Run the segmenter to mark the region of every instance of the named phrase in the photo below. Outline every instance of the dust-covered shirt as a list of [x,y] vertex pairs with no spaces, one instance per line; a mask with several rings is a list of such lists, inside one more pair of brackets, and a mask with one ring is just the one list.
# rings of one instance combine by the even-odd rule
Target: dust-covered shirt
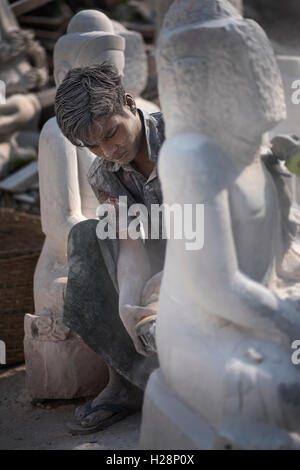
[[[148,178],[147,178],[138,171],[131,162],[124,164],[117,162],[110,161],[100,157],[95,159],[90,168],[87,175],[89,184],[90,184],[96,197],[100,204],[112,204],[117,208],[120,196],[126,196],[128,209],[132,204],[142,204],[146,206],[150,219],[152,204],[159,205],[163,203],[162,193],[157,168],[160,148],[165,138],[164,131],[164,122],[162,112],[150,113],[138,109],[139,114],[144,127],[148,150],[149,159],[155,163],[155,166]],[[159,228],[159,239],[151,239],[151,229],[150,231],[151,220],[149,220],[149,235],[145,242],[152,268],[153,274],[163,269],[163,261],[164,257],[166,240],[162,238],[162,227]],[[110,273],[114,272],[116,268],[116,259],[114,259],[114,266],[111,265],[111,261],[107,261]]]
[[160,183],[158,178],[157,169],[158,156],[160,148],[164,140],[164,123],[162,113],[158,112],[151,114],[144,111],[138,110],[144,126],[148,149],[149,159],[156,164],[148,179],[133,167],[132,163],[122,164],[118,162],[110,161],[100,157],[96,158],[92,164],[87,174],[89,183],[91,186],[99,203],[103,204],[121,196],[127,196],[128,200],[128,206],[134,203],[140,203],[145,204],[149,210],[153,203],[162,204],[162,196]]

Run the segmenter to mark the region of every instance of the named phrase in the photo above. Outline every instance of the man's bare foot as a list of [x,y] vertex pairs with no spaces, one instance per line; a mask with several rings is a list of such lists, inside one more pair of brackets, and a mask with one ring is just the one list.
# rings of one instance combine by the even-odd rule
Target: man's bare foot
[[[116,373],[113,369],[109,368],[109,376],[110,374],[109,382],[105,389],[91,402],[91,408],[93,408],[103,404],[110,404],[119,406],[125,410],[132,411],[133,413],[141,409],[143,400],[143,392]],[[84,427],[89,427],[108,420],[112,415],[116,414],[116,411],[112,409],[100,409],[87,413],[86,406],[84,405],[75,410],[75,414],[74,416],[77,423]]]

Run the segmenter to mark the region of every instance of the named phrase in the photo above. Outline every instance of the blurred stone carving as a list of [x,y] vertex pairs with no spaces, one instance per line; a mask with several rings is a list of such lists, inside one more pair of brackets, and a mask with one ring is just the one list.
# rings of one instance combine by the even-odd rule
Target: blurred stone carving
[[157,339],[160,368],[152,374],[148,383],[144,405],[141,443],[143,448],[167,449],[285,449],[300,448],[299,370],[291,363],[292,343],[300,337],[299,299],[300,295],[300,275],[299,250],[293,240],[298,226],[290,220],[290,202],[285,194],[282,180],[269,172],[261,158],[260,148],[264,134],[285,118],[285,105],[281,79],[272,49],[264,32],[255,22],[243,19],[226,0],[175,0],[166,16],[160,40],[158,61],[160,98],[166,122],[167,139],[160,154],[159,167],[165,204],[204,204],[204,247],[199,251],[186,250],[187,239],[169,239],[158,308]]
[[47,83],[48,77],[48,71],[45,51],[34,38],[32,32],[20,29],[7,1],[8,0],[2,0],[0,7],[0,79],[6,83],[6,92],[8,96],[14,93],[23,93],[33,89],[39,89]]
[[[33,144],[23,147],[20,142],[28,131],[36,131],[41,107],[39,100],[33,93],[26,93],[31,90],[38,90],[46,84],[48,79],[48,71],[45,51],[34,38],[32,32],[20,29],[7,1],[3,0],[0,5],[0,80],[5,82],[6,100],[0,104],[0,178],[4,177],[13,169],[14,161],[36,158],[37,154]],[[19,131],[23,131],[23,135],[19,135]]]

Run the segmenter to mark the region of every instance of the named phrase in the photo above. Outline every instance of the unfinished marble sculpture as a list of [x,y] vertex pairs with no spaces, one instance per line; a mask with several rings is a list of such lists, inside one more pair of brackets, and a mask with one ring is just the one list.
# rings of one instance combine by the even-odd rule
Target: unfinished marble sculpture
[[163,23],[164,17],[166,13],[173,1],[174,0],[155,0],[155,4],[156,24],[156,30],[158,35],[163,25]]
[[6,83],[6,92],[8,96],[14,93],[25,92],[32,89],[38,89],[47,83],[48,75],[46,53],[39,43],[35,40],[32,32],[20,28],[8,3],[7,0],[2,0],[0,6],[0,79]]
[[[169,240],[158,309],[157,338],[160,368],[150,376],[144,403],[141,442],[142,448],[159,449],[260,449],[300,448],[300,368],[292,363],[292,341],[300,339],[299,282],[288,283],[282,268],[282,259],[291,249],[292,226],[288,221],[289,204],[284,198],[281,182],[267,170],[260,157],[262,137],[286,116],[282,85],[274,55],[265,33],[254,21],[244,20],[226,0],[175,0],[166,16],[160,40],[158,61],[160,98],[166,122],[167,139],[160,154],[159,167],[164,199],[167,204],[204,204],[204,247],[197,251],[188,251],[186,244],[189,239]],[[300,273],[299,255],[293,250],[290,259],[296,280]]]
[[[21,94],[33,89],[38,90],[47,83],[48,75],[46,52],[35,39],[32,32],[23,30],[19,26],[7,0],[3,0],[0,4],[0,78],[5,84],[6,103],[1,102],[0,107],[0,179],[10,172],[14,160],[35,158],[37,154],[33,144],[22,146],[19,141],[24,140],[25,132],[31,131],[37,131],[37,126],[41,105],[37,97],[30,93],[25,95]],[[18,135],[19,130],[23,130],[23,136]]]
[[[95,157],[88,149],[75,147],[62,135],[55,118],[51,118],[45,125],[41,133],[39,149],[39,174],[42,226],[46,239],[35,271],[34,282],[35,315],[25,315],[25,353],[28,390],[33,398],[69,398],[86,395],[98,394],[101,388],[106,385],[107,375],[106,367],[102,360],[86,346],[80,338],[71,331],[55,339],[51,332],[54,320],[63,316],[64,291],[67,280],[67,241],[69,232],[75,224],[87,218],[96,218],[96,210],[98,203],[87,181],[86,174]],[[57,86],[72,67],[83,66],[108,60],[113,62],[122,73],[124,65],[124,52],[125,42],[123,38],[111,32],[111,24],[103,14],[102,31],[87,33],[70,33],[59,39],[54,52],[54,74]],[[49,335],[42,338],[36,325],[37,321],[41,326],[44,322]],[[85,360],[77,361],[80,350]]]
[[136,101],[137,106],[151,113],[160,110],[155,104],[140,97],[147,84],[147,80],[148,70],[143,38],[140,33],[127,30],[121,23],[111,20],[102,13],[96,10],[84,10],[73,17],[68,26],[67,34],[77,33],[81,33],[105,31],[119,35],[125,39],[125,64],[123,72],[124,80],[124,86],[127,92],[133,95]]
[[[162,27],[164,18],[170,6],[173,2],[175,0],[155,0],[156,25],[157,30],[157,34],[158,34]],[[240,13],[242,13],[243,7],[243,0],[229,0],[232,5],[235,6]]]
[[[87,352],[87,346],[72,332],[54,343],[53,335],[49,333],[48,343],[41,339],[38,332],[33,336],[30,330],[39,331],[34,327],[36,321],[40,324],[44,321],[48,328],[49,319],[62,317],[64,294],[67,279],[67,260],[66,256],[68,235],[73,225],[87,218],[95,218],[98,203],[87,181],[86,174],[96,156],[87,149],[74,147],[63,135],[57,125],[56,119],[52,118],[45,125],[40,136],[39,159],[39,172],[42,226],[47,238],[36,268],[34,281],[35,315],[26,315],[25,320],[25,353],[27,372],[27,386],[32,396],[40,398],[70,398],[74,396],[82,395],[83,388],[88,389],[90,395],[99,393],[99,389],[106,379],[106,368],[99,357],[91,351]],[[66,34],[57,41],[54,53],[54,73],[56,84],[59,85],[69,70],[74,67],[101,63],[106,60],[113,62],[122,74],[124,67],[124,49],[126,40],[125,60],[129,62],[135,71],[140,67],[140,74],[130,78],[130,92],[135,96],[142,91],[145,82],[146,64],[145,58],[141,51],[141,36],[127,30],[117,23],[112,23],[103,13],[93,10],[84,10],[75,15],[69,23]],[[154,104],[138,98],[136,103],[152,112],[158,109]],[[81,348],[87,361],[77,361],[78,354],[69,354],[73,347],[77,350]],[[98,373],[87,373],[90,366],[95,370],[98,363]],[[64,352],[64,360],[59,359],[59,351]],[[129,83],[125,68],[125,84]],[[73,371],[68,373],[72,356],[71,364]],[[61,377],[60,381],[54,378],[54,367],[56,377]],[[116,27],[120,30],[120,34],[115,34]],[[77,377],[71,382],[68,377]]]

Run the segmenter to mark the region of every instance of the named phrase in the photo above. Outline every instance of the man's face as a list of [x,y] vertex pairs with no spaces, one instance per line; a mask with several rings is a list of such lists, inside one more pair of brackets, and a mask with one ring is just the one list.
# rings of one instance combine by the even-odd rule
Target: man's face
[[98,123],[96,121],[88,138],[97,143],[94,145],[87,148],[91,151],[98,156],[110,161],[119,162],[123,164],[131,162],[137,155],[141,146],[143,137],[143,126],[133,101],[128,104],[126,103],[123,108],[123,114],[116,114]]

